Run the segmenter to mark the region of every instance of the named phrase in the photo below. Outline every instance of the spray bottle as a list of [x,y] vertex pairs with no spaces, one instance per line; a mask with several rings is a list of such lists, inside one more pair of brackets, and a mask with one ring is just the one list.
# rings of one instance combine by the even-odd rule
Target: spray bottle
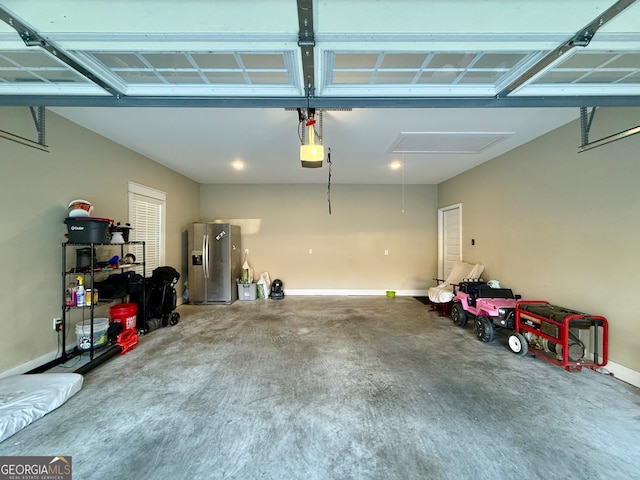
[[66,290],[65,297],[65,304],[67,307],[71,307],[75,306],[75,304],[74,299],[75,301],[74,295],[75,291],[74,290],[74,284],[70,284]]
[[76,304],[78,307],[85,306],[85,290],[83,284],[83,280],[82,276],[77,276],[76,279],[78,280],[77,293],[77,302]]

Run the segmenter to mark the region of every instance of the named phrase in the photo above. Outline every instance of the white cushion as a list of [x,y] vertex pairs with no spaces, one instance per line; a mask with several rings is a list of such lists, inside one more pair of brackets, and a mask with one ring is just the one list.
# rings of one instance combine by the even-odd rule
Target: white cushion
[[428,294],[429,300],[433,303],[447,303],[453,300],[454,295],[453,292],[453,286],[449,285],[440,288],[440,286],[428,288]]

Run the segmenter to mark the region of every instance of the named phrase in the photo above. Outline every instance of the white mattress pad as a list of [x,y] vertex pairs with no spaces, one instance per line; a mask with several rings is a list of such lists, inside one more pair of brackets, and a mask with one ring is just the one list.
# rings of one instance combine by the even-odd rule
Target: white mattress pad
[[83,387],[83,376],[75,373],[44,373],[42,374],[30,374],[10,376],[5,378],[0,378],[0,443],[20,430],[63,404]]

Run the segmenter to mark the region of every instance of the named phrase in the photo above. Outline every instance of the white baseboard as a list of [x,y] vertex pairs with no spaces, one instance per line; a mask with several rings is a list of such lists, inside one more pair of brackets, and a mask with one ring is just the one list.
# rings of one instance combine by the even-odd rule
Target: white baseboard
[[624,366],[611,361],[608,361],[606,366],[602,367],[597,370],[603,373],[609,373],[616,378],[636,387],[640,388],[640,372],[636,371]]
[[[284,291],[285,295],[298,296],[386,296],[386,290],[372,289],[285,289]],[[396,290],[396,296],[427,296],[427,290]]]
[[20,375],[31,370],[47,363],[57,358],[59,352],[55,351],[49,353],[5,371],[0,372],[0,378],[2,378],[14,375]]

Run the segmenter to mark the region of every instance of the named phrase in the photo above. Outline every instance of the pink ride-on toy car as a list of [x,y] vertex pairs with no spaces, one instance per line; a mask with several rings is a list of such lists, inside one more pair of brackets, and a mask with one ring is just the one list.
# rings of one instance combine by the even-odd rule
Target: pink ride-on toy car
[[515,329],[515,312],[516,302],[521,296],[514,295],[511,289],[501,288],[493,288],[484,282],[460,282],[451,310],[451,317],[454,323],[461,327],[465,326],[469,318],[473,318],[474,330],[477,338],[484,342],[493,341],[496,327]]

